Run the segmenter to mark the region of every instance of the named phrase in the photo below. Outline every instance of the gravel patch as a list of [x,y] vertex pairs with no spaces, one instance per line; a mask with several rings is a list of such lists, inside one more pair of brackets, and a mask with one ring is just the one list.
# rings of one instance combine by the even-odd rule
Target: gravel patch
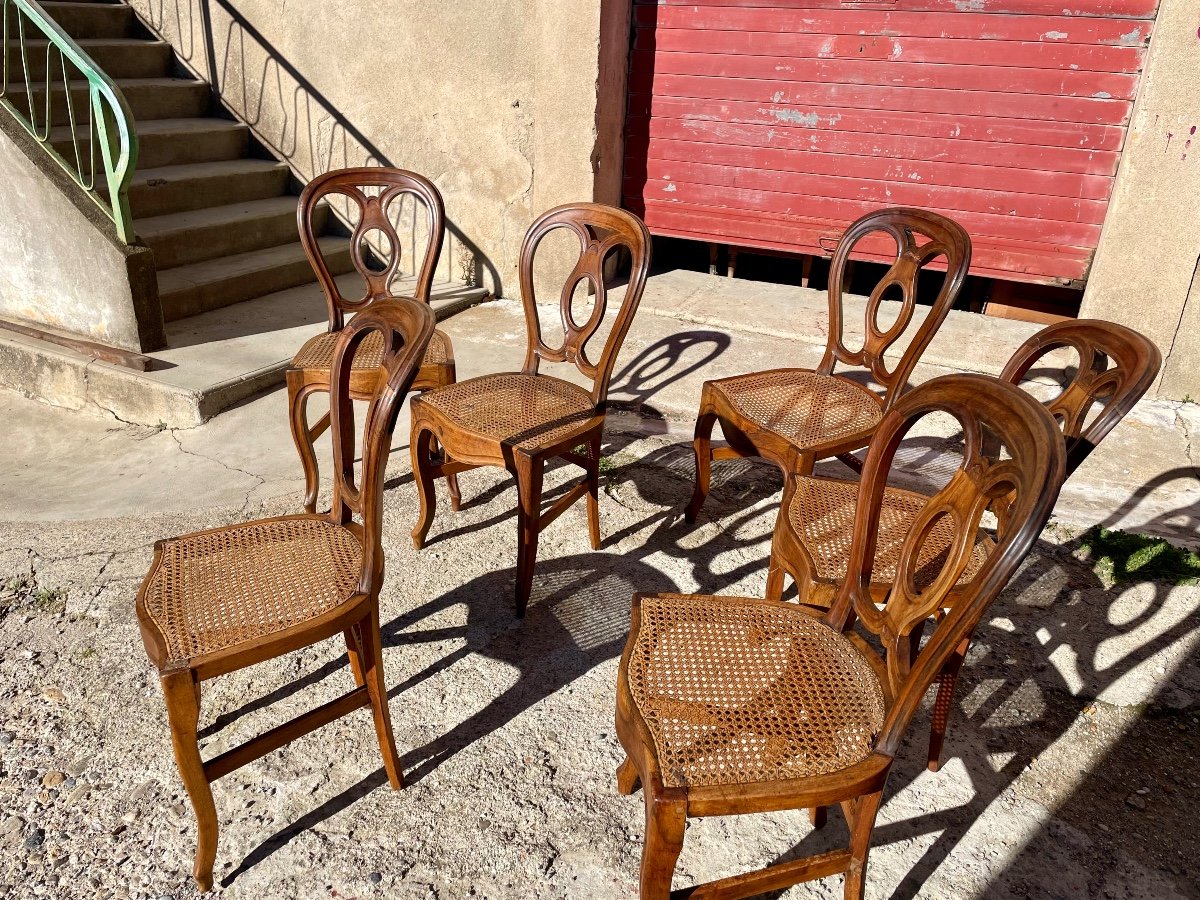
[[[679,516],[690,491],[691,448],[672,439],[609,435],[601,552],[590,551],[582,502],[543,533],[529,614],[522,623],[512,613],[516,491],[502,472],[482,469],[462,476],[465,509],[454,514],[444,492],[426,550],[410,548],[417,503],[405,452],[393,455],[385,515],[387,582],[381,599],[387,681],[408,787],[395,793],[386,784],[367,710],[357,712],[228,776],[214,786],[221,826],[215,892],[231,898],[634,897],[643,826],[641,798],[616,795],[614,774],[621,756],[613,731],[614,681],[633,591],[681,590],[761,596],[779,485],[775,469],[754,461],[717,465],[715,490],[700,524],[688,527]],[[924,771],[927,710],[917,717],[887,789],[867,878],[869,897],[1167,897],[1200,895],[1197,840],[1190,815],[1199,802],[1200,684],[1195,643],[1200,588],[1151,583],[1107,587],[1080,554],[1070,524],[1055,523],[980,628],[964,671],[942,772]],[[0,898],[184,898],[196,895],[189,876],[195,839],[191,809],[174,768],[161,693],[138,636],[132,603],[157,538],[242,519],[233,507],[142,518],[0,527]],[[341,646],[330,641],[204,684],[202,750],[208,757],[346,690],[351,681]],[[815,833],[802,812],[691,821],[675,882],[681,886],[832,847],[846,838],[840,815]],[[837,877],[775,896],[841,897]],[[298,497],[261,504],[256,516],[294,512]],[[548,491],[564,489],[567,469],[547,476]]]

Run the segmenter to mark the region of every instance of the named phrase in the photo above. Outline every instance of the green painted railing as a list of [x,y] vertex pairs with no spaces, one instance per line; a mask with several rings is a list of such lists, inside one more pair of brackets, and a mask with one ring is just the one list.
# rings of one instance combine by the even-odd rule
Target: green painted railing
[[[3,77],[0,81],[0,103],[114,222],[121,240],[131,244],[135,237],[128,199],[128,187],[137,163],[138,147],[133,117],[119,88],[35,0],[0,0],[3,25]],[[40,74],[31,69],[31,62],[44,64]],[[44,51],[30,42],[46,40]],[[56,147],[69,145],[70,149],[64,156]],[[86,98],[81,95],[86,81]]]

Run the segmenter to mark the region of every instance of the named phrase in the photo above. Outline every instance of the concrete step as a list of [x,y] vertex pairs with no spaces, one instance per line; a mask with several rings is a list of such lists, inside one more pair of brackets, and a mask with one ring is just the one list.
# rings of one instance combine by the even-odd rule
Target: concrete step
[[[301,244],[297,242],[158,271],[159,295],[165,320],[169,322],[316,281],[315,276]],[[319,239],[318,244],[331,269],[338,275],[352,271],[351,243],[348,238],[328,236]]]
[[273,160],[243,159],[173,165],[146,169],[140,164],[130,184],[129,199],[134,215],[140,219],[210,207],[214,207],[279,196],[286,191],[289,170],[286,164]]
[[[243,158],[248,149],[249,129],[241,123],[217,118],[201,117],[176,119],[170,118],[135,122],[139,145],[139,169]],[[72,152],[72,129],[67,125],[52,129],[50,139],[53,147],[69,159]],[[80,126],[73,131],[82,143],[81,152],[87,154],[88,127]]]
[[[114,79],[129,78],[168,77],[172,74],[173,52],[169,42],[124,37],[120,38],[81,39],[77,42],[105,73]],[[24,64],[16,41],[10,40],[7,49],[10,83],[22,81],[27,70],[31,79],[38,82],[45,81],[47,61],[47,40],[27,40]],[[56,54],[51,61],[51,82],[62,82],[62,64]],[[70,81],[78,77],[73,67],[68,65]]]
[[[40,7],[72,38],[115,38],[129,36],[135,17],[133,9],[122,3],[64,2],[59,0],[42,0]],[[9,6],[10,22],[15,23],[17,12],[15,6]],[[40,35],[36,27],[26,23],[26,35],[30,34],[30,28]],[[13,27],[11,23],[9,34],[15,34]]]
[[[0,331],[0,385],[65,408],[100,410],[130,424],[190,428],[249,396],[282,383],[287,364],[306,339],[327,329],[325,301],[319,287],[313,283],[173,322],[167,326],[169,348],[150,354],[156,365],[150,372],[138,372],[92,359],[59,346]],[[440,320],[482,301],[486,291],[449,282],[433,285],[433,304]],[[353,291],[359,283],[357,274],[347,276],[345,291]],[[446,328],[453,335],[453,323]]]
[[[140,239],[154,251],[157,269],[161,270],[294,242],[299,238],[296,226],[296,196],[285,195],[278,197],[135,220],[134,226]],[[318,234],[324,230],[329,211],[323,204],[315,212],[314,225]]]
[[[210,88],[206,83],[186,78],[138,78],[116,80],[126,99],[136,121],[146,120],[205,116],[212,102]],[[66,102],[66,93],[64,85],[51,85],[51,125],[65,126],[70,124],[70,111]],[[72,101],[78,117],[82,117],[88,108],[88,87],[85,81],[71,82]],[[25,115],[29,115],[29,98],[24,84],[11,85],[8,97],[17,109]],[[46,85],[34,85],[33,96],[37,111],[37,121],[42,123],[45,109]]]

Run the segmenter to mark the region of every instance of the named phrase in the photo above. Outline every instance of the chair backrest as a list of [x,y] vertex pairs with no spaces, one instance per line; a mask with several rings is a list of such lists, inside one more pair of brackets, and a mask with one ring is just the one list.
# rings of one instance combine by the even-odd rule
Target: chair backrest
[[[400,298],[381,300],[356,315],[338,338],[332,363],[330,402],[334,464],[333,471],[333,502],[329,518],[342,525],[351,521],[356,512],[362,519],[364,556],[359,589],[367,594],[379,588],[383,570],[382,533],[382,504],[384,475],[397,416],[420,366],[435,325],[435,315],[428,304]],[[350,397],[350,379],[354,354],[371,331],[383,333],[384,353],[382,368],[386,374],[370,402],[363,427],[361,480],[356,486],[354,468],[356,453],[353,403]]]
[[[995,599],[1034,544],[1052,510],[1063,478],[1065,451],[1062,436],[1047,410],[1027,393],[1005,382],[979,374],[940,376],[904,394],[885,415],[869,447],[860,484],[847,576],[825,620],[833,627],[849,632],[859,622],[880,639],[886,662],[880,680],[894,702],[876,743],[876,749],[893,754],[915,709],[953,650],[971,633],[988,605]],[[871,592],[871,575],[884,491],[895,451],[917,420],[938,411],[952,415],[963,429],[964,445],[961,465],[914,518],[897,558],[896,575],[883,606],[877,606]],[[942,610],[975,551],[981,519],[989,510],[997,518],[996,542],[967,586],[960,586],[951,611],[937,623],[926,645],[918,651],[916,643],[929,617]],[[950,549],[931,555],[925,546],[936,529],[939,537],[930,546],[945,547],[948,528]]]
[[[380,299],[395,295],[391,285],[401,269],[402,241],[391,218],[392,210],[410,196],[425,209],[429,237],[413,294],[414,299],[428,302],[445,232],[445,214],[441,195],[429,180],[415,173],[387,167],[358,167],[330,171],[313,179],[302,192],[297,209],[297,223],[302,245],[319,280],[327,301],[331,332],[344,327],[345,313],[358,311]],[[344,197],[359,210],[351,238],[351,261],[365,283],[365,292],[358,300],[344,297],[320,245],[316,215],[320,203],[334,195]]]
[[[606,400],[612,368],[641,299],[650,266],[651,238],[642,220],[628,211],[594,203],[580,203],[560,206],[546,212],[533,223],[523,241],[520,257],[520,282],[527,326],[528,343],[523,372],[530,374],[537,373],[540,361],[571,362],[593,383],[592,398],[599,405]],[[534,286],[534,258],[539,245],[548,234],[558,229],[567,229],[578,237],[580,248],[579,258],[561,290],[559,306],[563,335],[562,345],[554,349],[544,341],[537,310]],[[585,347],[604,320],[608,295],[604,270],[611,257],[622,247],[631,255],[631,268],[622,304],[598,360],[592,363]],[[593,309],[582,325],[575,317],[572,304],[577,286],[588,281],[594,294]]]
[[[1062,348],[1073,348],[1078,356],[1078,369],[1057,395],[1044,404],[1063,430],[1067,449],[1066,472],[1069,476],[1146,392],[1158,374],[1161,364],[1161,353],[1151,341],[1137,332],[1118,324],[1097,320],[1070,320],[1051,325],[1033,335],[1018,348],[1003,370],[1000,378],[1018,385],[1035,365],[1047,355]],[[1100,410],[1088,421],[1096,404],[1100,404]]]
[[[839,241],[830,266],[828,297],[830,325],[827,346],[817,371],[830,375],[837,363],[865,368],[883,389],[885,411],[907,384],[910,374],[952,307],[967,275],[971,258],[971,241],[965,230],[955,222],[934,212],[905,208],[891,208],[869,213],[850,225]],[[847,348],[844,339],[843,281],[852,251],[864,240],[880,246],[886,243],[881,234],[891,235],[896,245],[896,259],[873,290],[866,305],[863,346],[855,352]],[[889,373],[884,357],[889,348],[907,332],[916,307],[918,280],[921,270],[939,256],[945,259],[946,275],[938,294],[894,370]],[[880,327],[880,310],[889,293],[900,293],[897,319],[887,328]],[[917,242],[917,235],[928,239],[923,243]]]

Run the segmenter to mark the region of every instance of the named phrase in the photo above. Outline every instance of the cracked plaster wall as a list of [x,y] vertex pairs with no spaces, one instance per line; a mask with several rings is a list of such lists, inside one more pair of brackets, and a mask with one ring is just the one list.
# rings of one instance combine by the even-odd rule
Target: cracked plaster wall
[[443,193],[450,227],[442,260],[442,276],[470,279],[499,294],[517,296],[516,268],[521,237],[536,214],[558,203],[592,199],[591,153],[594,146],[600,0],[525,0],[501,4],[479,0],[432,4],[421,0],[364,0],[318,7],[276,0],[130,0],[142,20],[173,45],[185,65],[216,85],[223,102],[305,181],[331,168],[380,162],[417,171],[429,177]]
[[[0,317],[131,351],[154,349],[154,335],[139,326],[137,291],[144,286],[142,279],[154,276],[149,270],[149,250],[125,247],[110,237],[111,223],[103,224],[98,206],[90,218],[64,191],[83,193],[39,148],[28,150],[4,130],[0,130],[0,159],[5,175],[2,191],[4,215],[0,217],[0,246],[6,250],[4,265],[0,270]],[[0,384],[16,387],[29,373],[0,371]],[[29,152],[40,154],[44,159],[30,159]],[[156,329],[161,332],[161,314]],[[84,196],[82,204],[92,203]]]
[[1117,321],[1141,331],[1157,343],[1165,359],[1157,395],[1168,399],[1200,398],[1200,279],[1195,278],[1200,256],[1200,94],[1196,90],[1196,75],[1200,60],[1200,5],[1193,0],[1162,0],[1110,205],[1080,315]]

